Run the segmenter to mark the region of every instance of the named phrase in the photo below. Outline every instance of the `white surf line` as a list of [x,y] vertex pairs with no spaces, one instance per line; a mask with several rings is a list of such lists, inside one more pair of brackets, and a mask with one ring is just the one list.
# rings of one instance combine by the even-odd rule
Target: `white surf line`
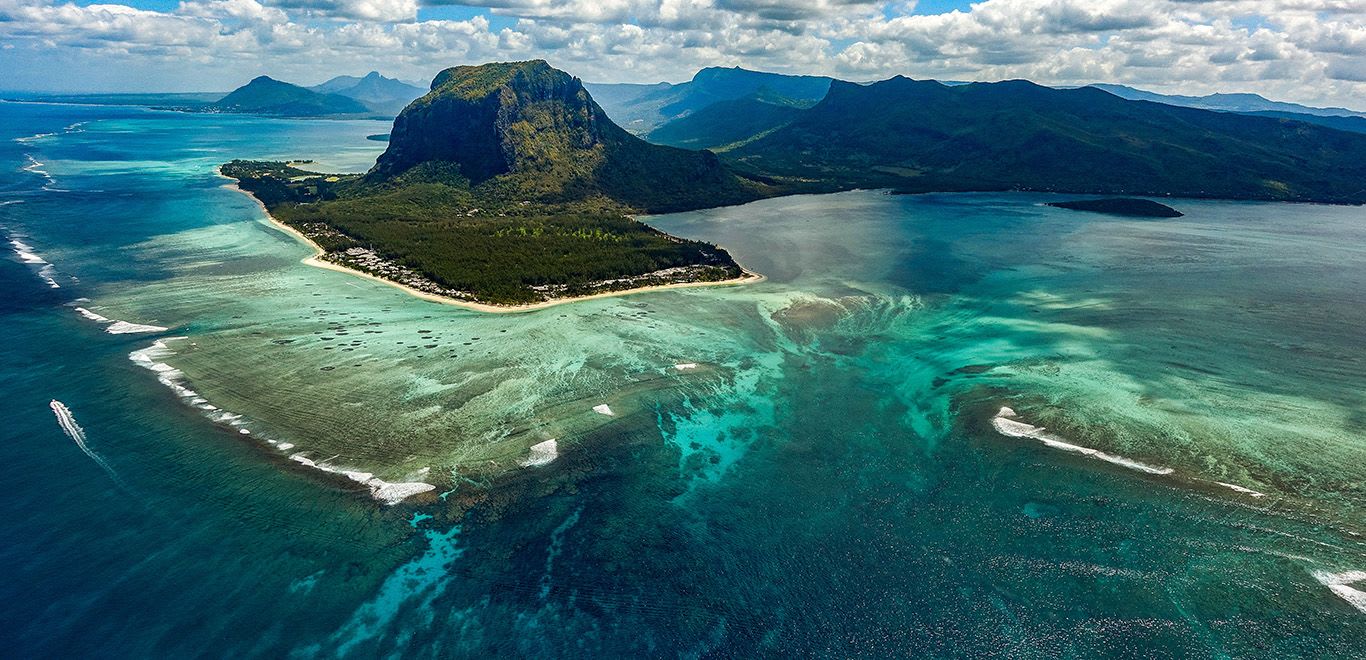
[[550,439],[531,446],[528,457],[519,463],[523,467],[533,467],[546,465],[554,461],[558,455],[558,447],[556,439]]
[[59,425],[66,434],[73,440],[80,450],[92,460],[103,470],[121,487],[126,488],[123,482],[110,465],[88,447],[86,443],[86,435],[82,427],[78,424],[69,408],[63,403],[54,399],[48,404],[56,417]]
[[[33,247],[16,238],[10,237],[9,241],[17,257],[25,264],[39,266],[36,275],[52,288],[60,288],[54,277],[56,273],[53,265],[35,252]],[[11,202],[3,202],[7,204],[18,200],[11,200]]]
[[49,137],[55,136],[55,133],[39,133],[34,135],[16,138],[13,141],[20,144],[26,144]]
[[378,478],[371,473],[334,467],[325,464],[326,462],[316,462],[306,457],[304,451],[288,456],[291,460],[311,468],[330,473],[339,474],[368,487],[373,498],[387,505],[394,505],[411,496],[434,490],[436,486],[423,482],[388,482]]
[[1326,571],[1312,571],[1313,577],[1336,595],[1351,605],[1360,612],[1366,613],[1366,592],[1349,585],[1366,581],[1366,571],[1350,571],[1339,573],[1334,573]]
[[86,308],[78,306],[74,308],[77,313],[86,318],[97,323],[107,324],[105,331],[110,334],[129,334],[167,331],[169,328],[161,326],[134,323],[118,320],[109,319]]
[[680,363],[674,365],[674,368],[679,371],[690,370],[697,368],[697,363]]
[[[187,386],[184,373],[161,360],[175,354],[168,342],[184,340],[188,338],[182,336],[158,339],[147,347],[130,353],[129,360],[155,373],[159,382],[171,389],[184,403],[196,409],[213,422],[236,429],[239,435],[255,438],[281,452],[287,452],[295,448],[294,444],[267,438],[259,434],[254,434],[241,414],[234,413],[215,406],[199,393]],[[330,460],[318,462],[307,458],[303,451],[289,456],[291,460],[308,467],[335,474],[340,474],[369,487],[372,497],[388,505],[396,504],[407,497],[436,489],[434,485],[421,482],[386,482],[369,473],[325,465]],[[86,309],[83,314],[98,315]]]
[[1237,485],[1224,482],[1215,481],[1214,483],[1240,493],[1246,494],[1256,498],[1266,497],[1266,494],[1252,489]]
[[1057,436],[1047,433],[1044,428],[1030,425],[1013,419],[1017,416],[1014,410],[1008,407],[1002,407],[991,421],[997,432],[1010,437],[1030,438],[1038,441],[1051,448],[1087,456],[1093,458],[1131,469],[1155,475],[1167,475],[1175,472],[1172,468],[1153,466],[1120,456],[1110,454],[1091,448],[1072,444]]

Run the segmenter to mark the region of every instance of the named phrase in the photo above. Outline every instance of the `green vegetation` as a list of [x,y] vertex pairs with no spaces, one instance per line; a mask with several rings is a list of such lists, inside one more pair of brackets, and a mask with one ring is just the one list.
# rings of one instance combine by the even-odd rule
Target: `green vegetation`
[[1180,217],[1185,215],[1171,207],[1151,200],[1132,198],[1107,198],[1091,200],[1080,200],[1048,203],[1047,205],[1060,208],[1124,216],[1143,217],[1163,217],[1167,218]]
[[[326,252],[328,260],[392,279],[429,292],[495,304],[519,304],[602,291],[667,283],[723,280],[738,277],[743,273],[725,251],[709,244],[672,237],[618,213],[550,213],[546,206],[517,204],[498,206],[463,186],[429,182],[402,185],[374,193],[359,176],[338,177],[306,172],[279,162],[232,161],[221,168],[224,175],[238,179],[241,186],[262,201],[276,219],[304,233]],[[385,272],[390,265],[401,269]]]
[[725,153],[732,164],[768,180],[816,190],[883,186],[905,192],[972,190],[1021,190],[1356,203],[1366,202],[1366,136],[1298,122],[1124,100],[1096,88],[1052,89],[1021,81],[951,86],[899,77],[867,86],[836,82],[825,99],[790,123]]
[[[723,148],[727,164],[714,153],[646,143],[613,123],[578,80],[539,61],[455,67],[439,73],[429,92],[408,105],[395,120],[387,149],[365,175],[326,176],[280,163],[229,162],[222,170],[265,203],[275,217],[306,234],[324,249],[326,259],[444,296],[507,304],[654,284],[727,279],[742,272],[723,249],[669,236],[629,219],[629,213],[677,211],[745,202],[774,194],[886,186],[904,192],[1007,189],[1360,203],[1366,199],[1366,136],[1298,122],[1128,101],[1094,88],[1057,90],[1022,81],[954,86],[896,78],[867,86],[722,69],[703,71],[681,98],[687,116],[651,134],[664,142]],[[1057,205],[1113,213],[1170,216],[1179,212],[1147,200],[1119,199]],[[784,90],[825,95],[813,108],[778,93]],[[656,93],[682,86],[650,86]]]
[[370,113],[370,109],[359,101],[342,95],[321,93],[264,76],[260,76],[220,99],[204,110],[218,112],[233,112],[300,117]]
[[626,133],[606,118],[577,80],[540,62],[451,68],[438,76],[431,92],[408,106],[396,120],[389,147],[371,172],[361,176],[331,176],[308,172],[285,163],[233,161],[221,169],[264,203],[276,219],[304,233],[325,251],[325,259],[433,293],[480,302],[512,304],[650,285],[732,279],[744,274],[725,251],[709,244],[672,237],[629,218],[628,213],[670,211],[754,199],[766,193],[763,185],[734,177],[713,154],[652,145]]
[[722,152],[786,125],[802,114],[802,107],[787,102],[770,100],[758,96],[716,102],[693,113],[667,123],[649,132],[645,138],[653,143],[691,149],[707,149]]
[[699,71],[691,81],[679,84],[636,85],[632,84],[590,84],[588,88],[614,121],[636,134],[644,135],[669,122],[687,117],[719,102],[748,98],[756,98],[773,104],[809,107],[823,98],[832,82],[829,77],[788,75],[752,71],[740,68],[709,67]]
[[665,212],[745,202],[769,194],[762,185],[735,177],[714,154],[653,145],[629,134],[612,122],[592,99],[580,81],[539,61],[450,68],[436,76],[431,92],[409,105],[395,120],[388,149],[364,180],[378,189],[420,181],[450,182],[458,174],[487,205],[517,200],[556,207],[556,212],[594,210]]

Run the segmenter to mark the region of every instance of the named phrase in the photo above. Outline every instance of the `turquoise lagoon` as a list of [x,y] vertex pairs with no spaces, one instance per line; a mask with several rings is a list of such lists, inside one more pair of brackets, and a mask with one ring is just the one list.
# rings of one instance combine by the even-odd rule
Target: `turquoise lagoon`
[[[383,146],[364,137],[386,129],[374,121],[299,121],[54,105],[0,104],[0,226],[14,250],[0,263],[5,494],[0,500],[0,558],[7,570],[0,613],[7,648],[20,655],[476,656],[487,655],[703,656],[884,655],[1353,657],[1366,649],[1366,363],[1366,213],[1353,207],[1173,200],[1183,219],[1127,220],[1042,206],[1057,196],[1021,194],[888,195],[877,190],[780,199],[644,220],[671,233],[718,242],[768,280],[756,285],[644,293],[513,314],[484,314],[415,299],[390,286],[300,264],[310,250],[268,224],[257,206],[213,172],[230,157],[314,159],[322,171],[364,171]],[[113,335],[113,321],[167,329]]]

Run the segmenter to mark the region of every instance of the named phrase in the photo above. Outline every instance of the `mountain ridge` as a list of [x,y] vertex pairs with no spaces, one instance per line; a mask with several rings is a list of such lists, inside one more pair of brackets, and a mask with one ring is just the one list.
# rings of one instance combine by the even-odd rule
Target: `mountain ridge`
[[1022,190],[1359,203],[1366,199],[1366,136],[1293,121],[1126,100],[1097,88],[1055,89],[1020,80],[951,86],[899,76],[867,86],[835,81],[825,99],[782,128],[724,154],[729,162],[756,175],[793,180],[815,177],[827,188],[888,187],[907,192],[969,190]]
[[302,87],[261,75],[231,92],[207,107],[207,111],[265,114],[285,116],[316,116],[346,114],[363,114],[371,111],[360,101],[336,94],[324,94]]

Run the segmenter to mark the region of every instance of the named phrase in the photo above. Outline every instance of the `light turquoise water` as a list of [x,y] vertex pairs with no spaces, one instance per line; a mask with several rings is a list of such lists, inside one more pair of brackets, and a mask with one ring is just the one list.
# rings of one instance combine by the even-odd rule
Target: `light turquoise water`
[[[385,285],[300,265],[308,250],[264,222],[256,205],[212,174],[229,157],[313,158],[336,170],[362,170],[380,149],[373,122],[305,122],[52,106],[1,105],[13,138],[55,135],[6,144],[0,227],[51,263],[52,290],[35,264],[0,263],[6,287],[3,409],[15,435],[1,455],[16,475],[3,514],[4,561],[15,573],[0,609],[11,647],[34,654],[476,655],[485,653],[629,655],[1173,655],[1269,657],[1360,654],[1366,615],[1350,602],[1366,564],[1360,539],[1366,451],[1360,330],[1366,315],[1366,218],[1360,208],[1176,200],[1184,219],[1126,220],[1043,207],[1040,195],[889,196],[875,191],[793,198],[647,220],[665,231],[718,242],[769,280],[759,285],[652,293],[493,316],[417,300]],[[387,507],[350,479],[309,469],[290,456],[435,489]],[[106,318],[169,327],[165,333],[112,335],[71,309],[74,299]],[[62,431],[47,401],[69,405],[90,449],[119,476],[116,483]],[[1000,434],[991,421],[1004,405],[1055,443]],[[530,447],[554,438],[559,456],[547,465],[522,468]],[[1060,441],[1154,468],[1147,472],[1060,447]],[[139,350],[173,384],[129,359]]]

